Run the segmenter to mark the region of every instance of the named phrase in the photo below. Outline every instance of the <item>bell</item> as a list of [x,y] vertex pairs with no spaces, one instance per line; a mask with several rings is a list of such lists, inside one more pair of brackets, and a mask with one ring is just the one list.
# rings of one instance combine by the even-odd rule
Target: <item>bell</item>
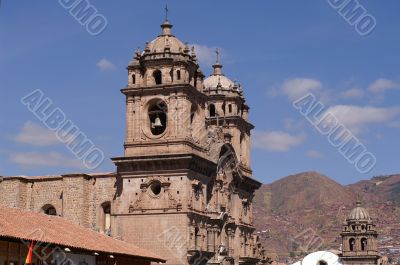
[[153,125],[155,127],[162,127],[163,126],[159,117],[157,116]]

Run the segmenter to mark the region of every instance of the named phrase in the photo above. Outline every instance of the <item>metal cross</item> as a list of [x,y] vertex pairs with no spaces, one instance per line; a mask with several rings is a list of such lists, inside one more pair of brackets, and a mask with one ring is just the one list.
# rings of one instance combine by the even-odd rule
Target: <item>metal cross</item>
[[216,52],[215,50],[217,58],[216,62],[219,63],[219,57],[220,53],[218,48],[216,48]]
[[168,19],[168,10],[169,12],[168,7],[166,3],[165,10],[165,18],[166,22]]

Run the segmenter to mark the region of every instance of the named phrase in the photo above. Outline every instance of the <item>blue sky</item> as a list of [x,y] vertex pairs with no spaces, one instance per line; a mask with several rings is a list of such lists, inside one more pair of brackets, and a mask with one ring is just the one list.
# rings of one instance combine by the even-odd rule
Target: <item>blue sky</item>
[[[400,67],[399,2],[395,0],[358,2],[376,19],[376,27],[368,36],[362,36],[326,1],[275,1],[223,1],[168,1],[170,22],[174,25],[173,32],[180,39],[195,45],[203,72],[209,75],[214,58],[214,50],[218,47],[222,52],[223,71],[226,75],[242,84],[250,108],[250,118],[255,127],[252,155],[253,176],[263,182],[270,182],[290,174],[312,170],[326,174],[341,183],[351,183],[377,175],[399,173],[400,91]],[[119,90],[126,85],[127,78],[126,67],[136,48],[153,39],[160,33],[159,25],[163,21],[165,1],[90,1],[107,20],[107,26],[101,34],[92,37],[57,1],[2,0],[0,11],[0,92],[0,175],[44,175],[87,171],[68,149],[20,102],[21,98],[36,89],[40,89],[58,107],[104,152],[106,159],[96,171],[112,171],[116,169],[108,158],[122,155],[125,130],[125,99]],[[299,97],[300,92],[312,92],[366,147],[376,158],[376,165],[369,173],[361,173],[350,163],[292,105],[293,100]]]

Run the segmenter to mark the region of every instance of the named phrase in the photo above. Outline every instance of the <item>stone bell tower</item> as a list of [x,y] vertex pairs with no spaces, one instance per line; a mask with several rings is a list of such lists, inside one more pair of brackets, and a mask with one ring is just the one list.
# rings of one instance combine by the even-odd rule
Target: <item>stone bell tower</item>
[[128,85],[120,91],[126,96],[126,137],[124,145],[124,156],[111,159],[117,166],[117,192],[111,208],[112,224],[112,235],[150,250],[166,258],[168,264],[256,264],[264,259],[264,253],[257,238],[253,233],[252,199],[255,191],[262,184],[252,178],[249,155],[250,151],[250,131],[253,127],[247,120],[248,107],[245,102],[241,88],[222,74],[221,66],[218,62],[214,67],[214,74],[206,79],[199,67],[194,49],[183,43],[172,34],[172,26],[166,18],[161,27],[161,34],[151,42],[147,42],[143,51],[137,50],[128,66]]
[[125,156],[184,152],[192,148],[201,149],[200,142],[206,135],[206,128],[200,128],[199,124],[205,117],[205,107],[206,99],[204,95],[200,93],[202,89],[202,81],[204,76],[199,69],[194,51],[189,49],[188,45],[183,43],[171,34],[172,25],[166,20],[161,26],[162,32],[156,39],[146,45],[143,53],[138,49],[133,60],[128,67],[128,87],[122,90],[126,97],[126,129]]
[[248,112],[249,114],[249,108],[245,101],[241,86],[224,75],[222,71],[222,66],[219,61],[219,52],[217,49],[217,60],[213,67],[213,72],[210,77],[206,78],[204,82],[204,92],[209,96],[207,118],[207,125],[211,127],[222,127],[226,139],[234,148],[240,162],[241,166],[251,174],[250,165],[250,132],[254,127],[249,121]]
[[342,238],[342,253],[341,258],[344,265],[351,264],[358,264],[375,265],[380,257],[377,248],[377,236],[378,236],[375,225],[366,209],[361,206],[361,202],[357,200],[356,206],[350,213],[343,225],[343,230],[341,234]]

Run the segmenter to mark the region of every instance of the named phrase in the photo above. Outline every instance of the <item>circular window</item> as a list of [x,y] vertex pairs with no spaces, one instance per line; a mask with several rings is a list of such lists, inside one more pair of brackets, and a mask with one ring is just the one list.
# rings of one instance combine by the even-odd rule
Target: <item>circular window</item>
[[159,135],[163,133],[166,129],[167,125],[167,106],[165,102],[161,100],[158,100],[149,106],[148,112],[148,116],[150,123],[150,130],[153,135]]
[[150,186],[150,188],[153,194],[155,195],[159,195],[161,192],[161,183],[158,181],[153,182]]

